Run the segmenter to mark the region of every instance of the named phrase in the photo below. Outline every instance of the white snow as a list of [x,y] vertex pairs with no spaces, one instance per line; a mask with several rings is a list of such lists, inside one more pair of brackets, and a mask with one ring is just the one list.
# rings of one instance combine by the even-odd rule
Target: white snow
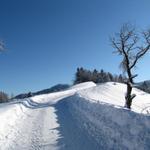
[[96,86],[93,82],[88,82],[76,85],[65,91],[31,97],[30,99],[18,100],[14,102],[6,104],[0,104],[0,150],[83,150],[116,149],[128,149],[135,150],[133,149],[148,150],[150,147],[150,118],[149,114],[150,100],[150,95],[137,89],[133,89],[133,93],[137,95],[135,99],[133,100],[132,111],[128,110],[123,107],[125,102],[124,97],[126,89],[126,85],[117,83],[108,82],[110,83],[101,84]]
[[[125,84],[110,82],[106,83],[105,83],[92,88],[93,89],[89,89],[79,92],[80,96],[84,97],[85,98],[90,99],[94,101],[97,101],[107,103],[116,106],[123,107],[125,103],[125,102],[126,85]],[[149,108],[150,108],[150,94],[144,92],[138,89],[134,88],[133,89],[132,94],[136,94],[136,96],[133,100],[132,107],[132,111],[134,111],[138,113],[145,113],[147,114],[148,109],[145,112],[145,108]]]
[[85,82],[87,83],[83,83],[76,85],[72,86],[70,89],[65,91],[52,93],[48,94],[46,94],[35,96],[31,98],[34,102],[42,103],[51,104],[49,105],[54,104],[61,99],[65,98],[66,97],[70,96],[76,93],[77,91],[82,90],[89,88],[95,87],[96,85],[95,83],[91,82]]

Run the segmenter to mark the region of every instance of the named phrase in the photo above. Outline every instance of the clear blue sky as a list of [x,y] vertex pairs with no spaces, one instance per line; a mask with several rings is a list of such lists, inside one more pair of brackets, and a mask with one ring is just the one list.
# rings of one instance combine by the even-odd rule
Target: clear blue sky
[[[117,74],[121,72],[118,67],[120,58],[114,54],[112,54],[113,49],[110,45],[109,36],[118,31],[121,25],[126,22],[132,22],[141,28],[150,27],[150,0],[0,0],[0,38],[4,40],[6,44],[7,51],[0,55],[0,90],[3,90],[9,93],[14,93],[16,94],[22,92],[34,91],[49,87],[58,83],[71,83],[73,79],[76,68],[82,66],[88,69],[92,69],[95,68],[99,70],[102,68],[107,71]],[[149,54],[138,65],[136,71],[139,75],[137,81],[148,79],[150,79],[150,71],[147,69],[150,63]]]

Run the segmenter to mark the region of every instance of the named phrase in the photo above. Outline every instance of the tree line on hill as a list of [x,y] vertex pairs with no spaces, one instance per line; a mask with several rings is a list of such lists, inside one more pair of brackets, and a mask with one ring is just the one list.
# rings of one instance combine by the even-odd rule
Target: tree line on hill
[[82,67],[78,68],[77,69],[77,70],[75,74],[75,77],[74,84],[82,83],[83,82],[92,81],[96,83],[112,82],[116,82],[125,83],[125,82],[127,79],[126,77],[120,74],[121,75],[114,75],[109,72],[106,72],[102,69],[99,71],[95,69],[93,71],[85,69]]

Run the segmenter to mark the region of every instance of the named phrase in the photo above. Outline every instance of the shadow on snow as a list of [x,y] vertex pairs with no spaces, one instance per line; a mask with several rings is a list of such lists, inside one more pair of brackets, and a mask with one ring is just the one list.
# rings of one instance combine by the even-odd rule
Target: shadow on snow
[[98,145],[97,145],[92,137],[89,137],[86,130],[84,130],[83,125],[79,124],[78,123],[75,118],[71,113],[68,106],[68,102],[71,97],[69,97],[64,99],[63,99],[54,105],[53,106],[55,107],[56,111],[57,112],[55,112],[58,118],[56,119],[59,121],[57,121],[60,126],[56,129],[59,131],[60,137],[57,142],[58,142],[58,146],[60,147],[60,150],[90,150],[94,149],[95,150],[99,150]]

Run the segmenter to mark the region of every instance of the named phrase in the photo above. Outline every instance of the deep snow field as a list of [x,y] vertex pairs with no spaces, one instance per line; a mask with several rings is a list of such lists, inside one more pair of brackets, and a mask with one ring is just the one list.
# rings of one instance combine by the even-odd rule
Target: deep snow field
[[125,101],[124,97],[126,89],[126,85],[118,83],[110,82],[98,85],[97,85],[92,82],[88,82],[76,85],[65,91],[31,97],[31,98],[20,100],[16,100],[10,103],[0,104],[0,150],[111,150],[150,150],[150,95],[135,88],[133,89],[133,93],[137,95],[133,101],[132,110],[125,109],[124,106]]

